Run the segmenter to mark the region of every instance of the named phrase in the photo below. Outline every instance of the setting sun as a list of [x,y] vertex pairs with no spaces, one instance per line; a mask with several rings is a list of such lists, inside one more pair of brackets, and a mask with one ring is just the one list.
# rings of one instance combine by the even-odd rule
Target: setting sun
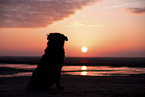
[[83,47],[82,46],[81,51],[85,53],[86,52],[88,51],[87,47]]

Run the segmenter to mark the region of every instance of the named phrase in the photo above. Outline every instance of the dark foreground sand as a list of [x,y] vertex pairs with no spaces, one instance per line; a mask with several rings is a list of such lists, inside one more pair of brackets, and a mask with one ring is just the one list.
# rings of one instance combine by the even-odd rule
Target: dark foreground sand
[[95,77],[79,76],[75,76],[63,75],[62,78],[61,82],[62,84],[65,88],[65,90],[57,90],[55,86],[55,85],[48,91],[38,91],[26,90],[25,88],[30,78],[31,77],[14,77],[4,78],[0,78],[0,97],[145,97],[145,77],[144,75],[140,76],[121,77]]

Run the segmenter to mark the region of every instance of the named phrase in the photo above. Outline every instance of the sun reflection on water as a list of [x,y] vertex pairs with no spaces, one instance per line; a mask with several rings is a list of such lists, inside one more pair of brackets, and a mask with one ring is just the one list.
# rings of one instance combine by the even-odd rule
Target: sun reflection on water
[[82,66],[82,70],[87,70],[87,66]]
[[[82,71],[81,74],[82,75],[87,75],[87,71]],[[83,66],[81,67],[82,69],[83,70],[87,70],[87,66]]]
[[[145,74],[145,68],[133,67],[119,67],[103,66],[88,66],[82,65],[84,66],[63,66],[62,70],[62,74],[65,75],[65,74],[72,75],[91,76],[130,76],[132,74]],[[9,71],[10,74],[0,74],[0,77],[6,77],[23,76],[31,76],[32,74],[33,73],[29,71],[32,71],[38,66],[36,65],[19,64],[0,64],[0,68],[6,67],[8,68],[1,69],[2,71],[0,72],[5,72]],[[22,71],[20,70],[26,70],[26,72]],[[11,70],[10,68],[14,68],[14,71],[13,69]],[[10,69],[10,71],[8,70]]]
[[81,74],[82,75],[87,75],[87,72],[86,71],[82,71]]

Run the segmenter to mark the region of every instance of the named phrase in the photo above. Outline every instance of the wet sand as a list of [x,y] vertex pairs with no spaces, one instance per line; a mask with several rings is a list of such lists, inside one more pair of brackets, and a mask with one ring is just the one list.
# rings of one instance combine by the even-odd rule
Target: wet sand
[[26,90],[25,88],[29,81],[30,77],[16,77],[0,78],[0,97],[145,97],[145,75],[136,75],[127,77],[98,77],[82,76],[78,76],[62,75],[61,83],[65,88],[65,90],[57,90],[55,84],[50,90],[46,91],[38,91]]

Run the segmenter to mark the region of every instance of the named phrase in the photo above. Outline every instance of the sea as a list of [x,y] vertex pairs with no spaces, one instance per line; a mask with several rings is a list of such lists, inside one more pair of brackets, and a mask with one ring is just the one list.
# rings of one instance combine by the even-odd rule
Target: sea
[[[97,58],[75,57],[66,57],[65,62],[65,64],[62,69],[62,75],[67,75],[88,76],[130,76],[145,75],[145,58]],[[12,77],[27,76],[31,76],[33,71],[34,71],[37,66],[38,61],[39,63],[40,57],[10,57],[6,56],[4,57],[0,57],[0,77]]]

